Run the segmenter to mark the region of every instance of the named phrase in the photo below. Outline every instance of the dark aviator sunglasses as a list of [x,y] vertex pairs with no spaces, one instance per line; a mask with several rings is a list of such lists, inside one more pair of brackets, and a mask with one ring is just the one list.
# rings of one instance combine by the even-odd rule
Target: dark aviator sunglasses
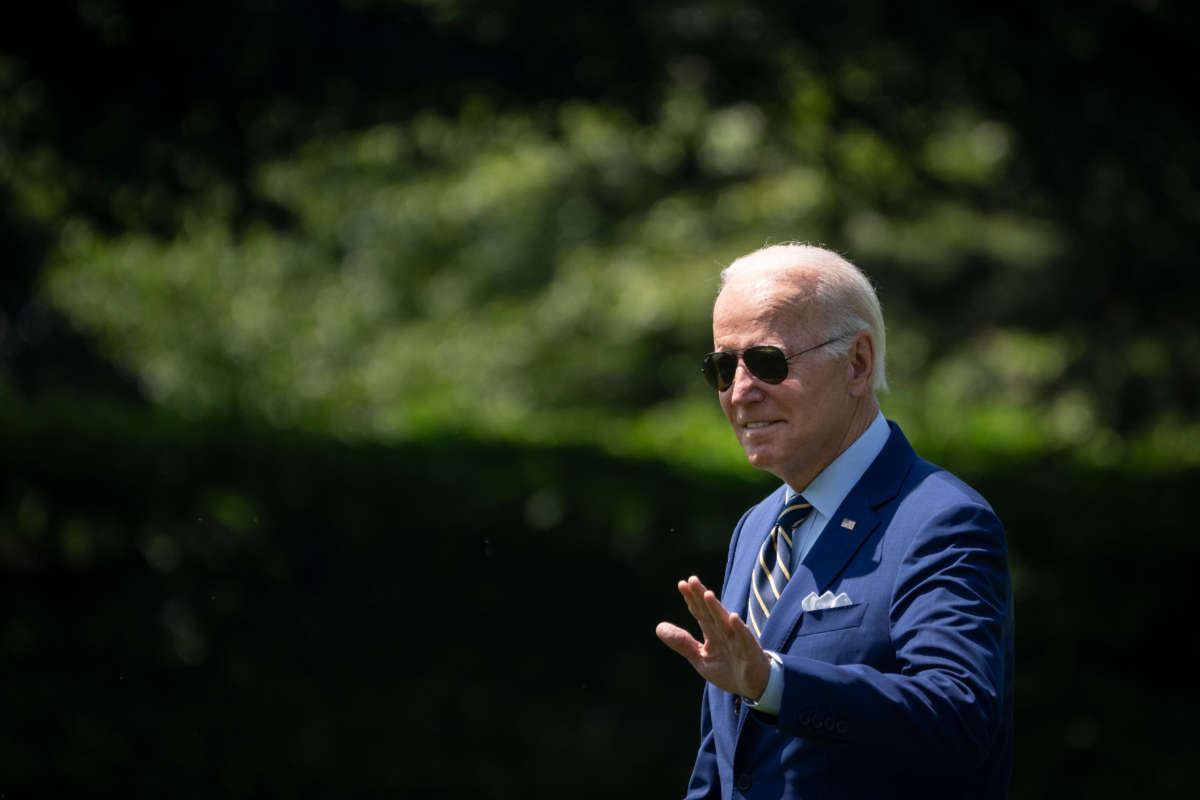
[[781,348],[773,345],[759,345],[748,348],[739,353],[735,351],[721,351],[711,352],[705,355],[702,362],[702,372],[710,385],[719,392],[727,390],[732,384],[736,372],[739,355],[750,373],[757,378],[769,384],[780,384],[788,375],[790,360],[839,340],[845,336],[838,336],[789,355],[785,354]]

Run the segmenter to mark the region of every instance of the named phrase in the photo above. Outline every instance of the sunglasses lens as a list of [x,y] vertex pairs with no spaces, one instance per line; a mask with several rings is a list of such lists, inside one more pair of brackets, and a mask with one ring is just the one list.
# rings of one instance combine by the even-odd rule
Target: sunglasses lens
[[723,391],[731,385],[736,369],[737,357],[731,353],[723,352],[708,353],[704,358],[702,370],[710,386],[719,391]]
[[747,349],[742,357],[749,371],[758,378],[768,383],[777,384],[786,379],[788,372],[788,364],[787,359],[782,350],[773,346],[760,346]]

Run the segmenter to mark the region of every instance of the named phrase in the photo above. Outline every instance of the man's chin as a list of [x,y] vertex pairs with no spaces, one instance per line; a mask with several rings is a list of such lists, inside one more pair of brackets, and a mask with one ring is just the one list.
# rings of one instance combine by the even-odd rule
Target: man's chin
[[770,472],[777,460],[774,455],[769,449],[761,447],[754,447],[750,448],[744,448],[748,461],[752,466],[758,469]]

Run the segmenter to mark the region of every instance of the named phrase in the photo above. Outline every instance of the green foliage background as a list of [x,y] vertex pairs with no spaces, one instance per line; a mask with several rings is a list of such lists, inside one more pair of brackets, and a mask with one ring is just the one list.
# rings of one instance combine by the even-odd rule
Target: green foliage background
[[[634,796],[681,792],[690,765],[698,684],[651,636],[654,622],[682,612],[671,586],[684,573],[717,574],[732,523],[771,483],[748,468],[698,372],[719,268],[768,241],[815,240],[845,253],[877,281],[889,324],[889,393],[882,402],[923,454],[949,466],[989,495],[1009,527],[1019,629],[1017,797],[1186,793],[1190,739],[1179,712],[1198,700],[1179,672],[1144,668],[1167,639],[1186,664],[1195,640],[1165,623],[1190,604],[1188,492],[1200,468],[1200,359],[1194,238],[1199,210],[1191,6],[1169,2],[955,4],[651,2],[562,6],[459,0],[149,4],[94,0],[41,4],[0,33],[0,433],[0,561],[7,597],[0,646],[14,677],[5,701],[13,711],[2,772],[13,790],[107,786],[138,794],[356,793],[424,796]],[[1152,717],[1162,736],[1130,742]]]

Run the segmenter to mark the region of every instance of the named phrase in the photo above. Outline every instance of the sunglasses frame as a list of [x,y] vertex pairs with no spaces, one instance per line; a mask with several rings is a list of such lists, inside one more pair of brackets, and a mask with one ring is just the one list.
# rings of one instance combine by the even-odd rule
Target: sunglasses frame
[[[703,357],[701,370],[710,386],[720,392],[724,392],[732,386],[739,358],[745,365],[749,373],[757,379],[769,384],[776,385],[786,380],[789,371],[788,364],[792,359],[845,338],[843,334],[791,354],[785,354],[781,347],[773,345],[755,345],[740,351],[713,351]],[[759,373],[766,365],[759,358],[765,358],[772,361],[781,357],[784,368],[782,376],[776,377],[769,371],[766,375]],[[718,359],[722,360],[726,356],[733,357],[733,368],[730,372],[728,379],[724,379],[721,369],[718,365]],[[747,360],[746,355],[751,354],[751,359]]]

